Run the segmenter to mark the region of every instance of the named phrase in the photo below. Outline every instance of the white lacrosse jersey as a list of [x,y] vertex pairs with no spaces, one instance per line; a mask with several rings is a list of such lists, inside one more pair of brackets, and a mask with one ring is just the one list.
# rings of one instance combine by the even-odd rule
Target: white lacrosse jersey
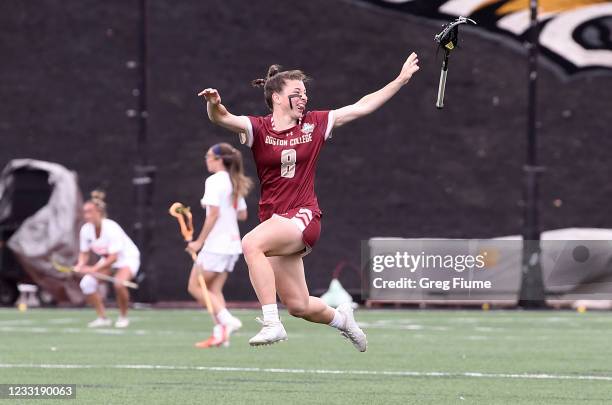
[[243,197],[239,197],[235,207],[232,195],[233,188],[229,174],[225,171],[219,171],[206,179],[205,184],[205,191],[200,203],[209,213],[209,206],[215,206],[219,208],[219,214],[218,218],[206,239],[202,250],[207,252],[221,254],[238,254],[242,253],[240,234],[237,219],[237,211],[247,210],[246,203]]
[[136,245],[116,222],[108,218],[104,218],[101,225],[101,229],[99,237],[96,236],[95,228],[93,224],[89,223],[84,224],[80,231],[80,251],[85,252],[92,252],[101,257],[105,257],[111,254],[117,254],[117,261],[111,266],[114,268],[120,268],[131,263],[133,259],[140,259],[140,253]]

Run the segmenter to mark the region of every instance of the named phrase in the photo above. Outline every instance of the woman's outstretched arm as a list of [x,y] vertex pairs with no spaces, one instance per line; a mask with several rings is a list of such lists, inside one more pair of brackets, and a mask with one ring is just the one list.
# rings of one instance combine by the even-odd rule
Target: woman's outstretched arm
[[221,97],[216,89],[208,88],[199,93],[198,96],[204,97],[207,103],[207,111],[209,119],[214,123],[235,133],[244,133],[247,131],[248,121],[243,117],[231,114],[221,102]]
[[417,53],[412,53],[405,62],[398,77],[379,90],[365,96],[355,103],[338,109],[333,111],[334,123],[334,128],[341,126],[349,122],[367,115],[375,111],[397,93],[404,85],[408,83],[414,73],[419,70]]

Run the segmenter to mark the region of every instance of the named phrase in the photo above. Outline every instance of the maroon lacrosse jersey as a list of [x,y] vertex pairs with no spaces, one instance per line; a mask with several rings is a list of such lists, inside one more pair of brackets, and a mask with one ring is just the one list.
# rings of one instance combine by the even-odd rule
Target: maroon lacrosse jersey
[[261,196],[259,206],[259,215],[260,221],[265,221],[274,214],[281,215],[293,209],[305,207],[317,214],[321,214],[314,188],[316,167],[319,154],[324,143],[330,136],[333,125],[332,111],[312,111],[306,113],[297,126],[281,131],[275,131],[272,124],[272,115],[261,117],[248,116],[249,126],[244,142],[251,147],[261,185]]

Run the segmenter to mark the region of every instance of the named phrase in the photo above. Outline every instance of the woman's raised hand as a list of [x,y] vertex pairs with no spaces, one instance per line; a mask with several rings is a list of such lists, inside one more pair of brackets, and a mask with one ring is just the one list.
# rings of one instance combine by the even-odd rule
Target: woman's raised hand
[[411,78],[413,74],[419,70],[418,62],[419,62],[417,54],[412,52],[405,62],[398,77],[402,84],[406,84]]
[[217,90],[212,88],[208,88],[198,93],[198,96],[203,97],[204,97],[207,102],[212,104],[217,105],[221,103],[221,98]]

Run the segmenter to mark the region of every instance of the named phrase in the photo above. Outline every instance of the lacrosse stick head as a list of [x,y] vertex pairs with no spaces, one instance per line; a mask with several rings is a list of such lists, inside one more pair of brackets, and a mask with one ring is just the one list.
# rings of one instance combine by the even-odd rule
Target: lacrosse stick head
[[182,203],[178,202],[174,202],[169,209],[169,212],[171,216],[177,217],[182,215],[186,212],[190,213],[190,207],[185,207]]
[[55,260],[53,258],[52,262],[52,266],[58,271],[64,273],[69,273],[73,271],[72,267],[68,266],[62,265]]
[[457,48],[459,41],[459,25],[471,23],[476,25],[475,21],[465,17],[461,17],[443,26],[443,30],[434,36],[434,40],[438,43],[438,51],[443,48],[444,52],[444,59],[443,59],[437,97],[436,106],[438,109],[442,109],[444,105],[444,98],[450,53]]
[[189,207],[184,206],[182,203],[176,202],[171,205],[169,211],[170,215],[176,218],[179,223],[180,228],[183,238],[187,241],[191,241],[193,238],[193,233],[194,231],[193,226],[192,215]]
[[460,17],[453,21],[447,24],[443,25],[443,30],[439,33],[435,35],[434,39],[438,44],[438,49],[444,49],[446,55],[448,55],[452,50],[456,49],[458,44],[459,38],[459,26],[463,24],[469,24],[467,23],[477,24],[474,20],[464,17]]

